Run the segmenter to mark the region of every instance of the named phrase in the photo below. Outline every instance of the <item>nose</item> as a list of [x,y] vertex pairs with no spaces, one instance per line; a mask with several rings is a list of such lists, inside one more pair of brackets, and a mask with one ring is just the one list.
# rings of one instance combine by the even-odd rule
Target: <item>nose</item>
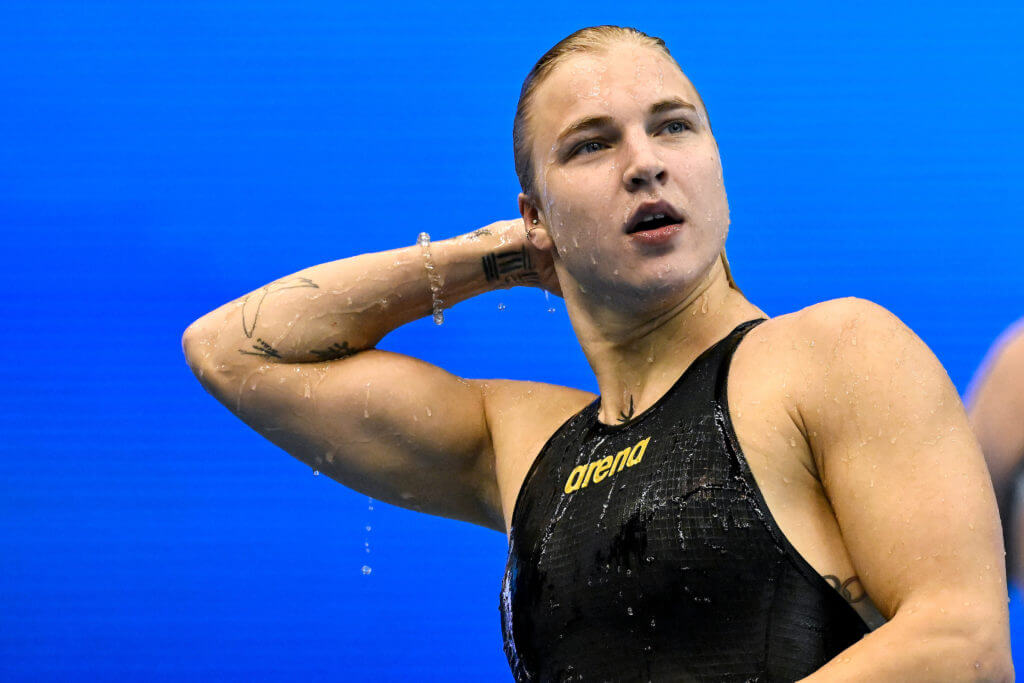
[[652,186],[664,184],[667,179],[667,172],[664,165],[657,152],[653,143],[645,132],[634,136],[627,144],[629,152],[629,159],[624,168],[623,182],[627,190],[632,192],[651,188]]

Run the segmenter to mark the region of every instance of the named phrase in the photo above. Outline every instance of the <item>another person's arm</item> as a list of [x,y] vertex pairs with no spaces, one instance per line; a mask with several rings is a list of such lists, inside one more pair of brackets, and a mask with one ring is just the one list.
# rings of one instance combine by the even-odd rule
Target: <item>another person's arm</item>
[[[1009,503],[1014,494],[1014,475],[1024,457],[1024,323],[1018,323],[1009,330],[995,343],[971,384],[971,389],[966,399],[969,418],[984,453],[1003,514],[1011,513],[1015,508]],[[1017,557],[1008,558],[1011,573],[1019,577],[1024,575],[1024,557],[1020,556],[1024,549],[1019,541],[1022,525],[1019,516],[1022,510],[1017,509],[1017,518],[1003,519],[1009,538],[1016,539],[1008,544],[1016,550]]]
[[[255,430],[303,462],[350,487],[393,504],[504,530],[495,476],[494,452],[486,416],[487,384],[461,379],[412,357],[372,349],[380,339],[398,326],[431,314],[433,303],[424,256],[419,245],[344,259],[309,268],[269,284],[200,318],[184,333],[183,346],[188,363],[206,390]],[[549,261],[526,241],[521,220],[497,222],[468,236],[430,243],[431,265],[443,284],[440,293],[446,306],[492,289],[530,283],[558,291]]]
[[957,393],[940,363],[920,339],[889,312],[865,301],[843,300],[815,306],[803,313],[808,372],[798,400],[799,413],[829,499],[854,566],[863,586],[888,621],[806,679],[806,683],[841,681],[1010,681],[1013,675],[1009,649],[1007,599],[1002,540],[994,495],[985,464]]

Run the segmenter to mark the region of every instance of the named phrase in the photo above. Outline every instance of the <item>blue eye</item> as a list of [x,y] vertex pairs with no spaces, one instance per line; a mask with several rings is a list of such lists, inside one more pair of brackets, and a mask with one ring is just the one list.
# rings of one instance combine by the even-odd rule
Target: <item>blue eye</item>
[[675,120],[668,123],[663,129],[665,131],[671,134],[677,134],[693,128],[686,120]]
[[574,149],[572,155],[581,154],[587,154],[598,151],[603,147],[603,144],[595,140],[591,140],[583,143]]

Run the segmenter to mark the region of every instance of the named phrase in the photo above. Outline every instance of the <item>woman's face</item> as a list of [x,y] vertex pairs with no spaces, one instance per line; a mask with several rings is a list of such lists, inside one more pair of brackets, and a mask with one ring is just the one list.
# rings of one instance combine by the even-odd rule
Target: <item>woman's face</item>
[[[537,89],[531,111],[537,209],[541,226],[547,230],[556,247],[558,266],[590,294],[612,300],[674,299],[689,292],[714,263],[723,248],[730,220],[718,149],[696,91],[674,63],[658,50],[620,41],[601,53],[575,55],[559,65]],[[634,224],[649,213],[665,214],[665,218]]]

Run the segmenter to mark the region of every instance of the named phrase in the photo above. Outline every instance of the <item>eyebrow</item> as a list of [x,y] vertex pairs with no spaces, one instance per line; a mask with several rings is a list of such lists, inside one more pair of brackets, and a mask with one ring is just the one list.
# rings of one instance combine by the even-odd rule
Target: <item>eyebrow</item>
[[[608,116],[588,116],[574,122],[558,135],[555,146],[561,145],[565,139],[584,130],[603,127],[608,125],[612,122],[612,118]],[[649,108],[649,114],[653,115],[681,108],[690,110],[697,114],[697,107],[679,97],[672,97],[655,103]]]

